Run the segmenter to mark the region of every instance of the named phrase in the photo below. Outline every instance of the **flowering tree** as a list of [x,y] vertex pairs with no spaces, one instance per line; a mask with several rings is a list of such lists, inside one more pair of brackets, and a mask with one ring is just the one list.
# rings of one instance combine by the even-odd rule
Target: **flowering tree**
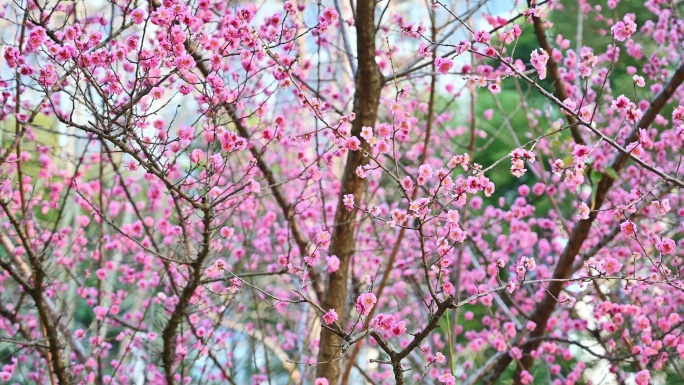
[[[0,161],[0,338],[1,382],[60,384],[303,383],[325,384],[390,383],[491,384],[510,379],[516,384],[569,384],[609,380],[640,385],[684,379],[680,364],[684,356],[684,290],[682,257],[684,98],[684,21],[675,2],[649,0],[632,13],[616,0],[598,6],[586,1],[513,2],[504,16],[490,15],[489,2],[430,1],[410,17],[390,1],[285,2],[272,7],[212,0],[116,0],[79,2],[19,0],[2,4],[2,61],[0,65],[0,122],[4,138]],[[574,16],[574,41],[558,34],[550,20],[558,14]]]

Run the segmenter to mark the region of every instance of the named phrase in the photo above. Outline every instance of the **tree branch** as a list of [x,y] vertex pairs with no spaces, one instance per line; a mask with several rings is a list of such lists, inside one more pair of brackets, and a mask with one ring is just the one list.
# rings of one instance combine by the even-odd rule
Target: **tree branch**
[[[589,218],[578,222],[572,233],[568,242],[562,254],[559,259],[553,274],[553,278],[561,280],[566,279],[572,274],[573,263],[588,236],[592,226],[597,217],[604,202],[615,181],[609,174],[605,172],[598,184],[595,200],[595,206],[597,210],[591,212]],[[672,77],[654,99],[627,139],[626,143],[637,141],[639,133],[639,128],[648,128],[653,122],[658,114],[671,98],[675,91],[684,80],[684,64],[681,64]],[[557,298],[566,283],[562,281],[554,281],[549,284],[543,299],[537,306],[531,317],[537,328],[530,334],[531,338],[541,337],[545,332],[547,322],[555,309],[557,304]],[[511,355],[502,355],[497,361],[484,384],[494,384],[512,360]],[[539,341],[525,346],[521,361],[522,367],[517,369],[516,378],[519,384],[519,374],[522,368],[526,369],[531,367],[534,360],[529,353],[538,347]],[[610,166],[618,176],[625,166],[630,156],[629,152],[618,152]]]

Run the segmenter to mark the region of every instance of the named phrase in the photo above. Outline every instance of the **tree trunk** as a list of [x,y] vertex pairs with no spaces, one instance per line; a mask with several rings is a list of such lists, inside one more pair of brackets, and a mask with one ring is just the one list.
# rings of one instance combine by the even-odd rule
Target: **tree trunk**
[[[369,159],[363,155],[363,151],[369,151],[369,146],[364,140],[360,139],[362,143],[360,151],[349,151],[342,179],[342,184],[334,224],[329,254],[338,256],[341,265],[336,272],[330,273],[322,303],[324,310],[335,309],[340,318],[340,324],[344,325],[345,317],[345,300],[348,294],[347,286],[350,260],[355,250],[354,234],[356,210],[348,211],[343,203],[343,195],[354,194],[355,202],[359,202],[366,187],[366,180],[359,178],[356,174],[357,167],[367,164]],[[375,60],[376,53],[375,36],[375,2],[358,0],[355,23],[357,35],[357,46],[358,68],[355,81],[356,87],[353,110],[357,118],[353,121],[351,135],[359,137],[362,127],[375,125],[382,84],[382,76]],[[341,351],[339,347],[341,340],[337,335],[323,328],[321,333],[317,372],[317,377],[326,377],[331,385],[337,384],[340,376],[340,359]]]

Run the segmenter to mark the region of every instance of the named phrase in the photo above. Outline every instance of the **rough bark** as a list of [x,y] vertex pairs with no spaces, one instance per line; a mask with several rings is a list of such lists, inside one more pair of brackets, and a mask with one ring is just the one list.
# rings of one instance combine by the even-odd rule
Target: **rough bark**
[[[537,348],[541,341],[538,337],[544,336],[547,323],[556,307],[558,298],[565,283],[560,280],[569,278],[573,271],[573,264],[583,245],[598,214],[598,208],[601,208],[615,182],[609,173],[605,173],[597,185],[597,191],[595,203],[596,210],[591,212],[589,219],[580,221],[573,230],[568,243],[556,266],[553,276],[556,281],[551,282],[547,288],[544,298],[536,307],[530,319],[536,323],[536,327],[529,336],[529,339],[534,341],[524,345],[523,356],[516,371],[514,383],[520,385],[520,374],[523,369],[529,370],[535,361],[529,353]],[[684,65],[682,63],[658,95],[654,98],[649,107],[626,141],[625,145],[638,140],[639,128],[648,128],[653,122],[658,114],[671,98],[677,88],[684,80]],[[496,364],[485,382],[487,384],[495,383],[512,360],[510,355],[503,355]],[[626,165],[630,157],[627,153],[619,152],[610,166],[618,176]]]
[[36,305],[38,311],[41,324],[48,340],[49,362],[52,367],[52,371],[56,379],[58,384],[69,384],[71,380],[71,374],[67,369],[62,354],[60,341],[57,330],[50,313],[45,303],[42,291],[38,288],[31,293]]
[[176,357],[177,337],[177,330],[183,319],[190,304],[190,300],[200,283],[203,270],[203,263],[209,254],[211,239],[211,225],[213,218],[213,213],[211,208],[207,207],[204,211],[203,224],[204,226],[202,244],[202,248],[195,259],[190,265],[190,271],[191,275],[180,297],[179,301],[169,319],[162,333],[163,344],[162,357],[163,366],[166,374],[166,380],[168,385],[175,384],[174,376],[176,373],[174,366],[174,362]]
[[[344,324],[345,313],[344,308],[348,290],[347,286],[349,263],[355,250],[354,233],[356,210],[348,211],[343,204],[342,197],[348,194],[354,194],[355,202],[359,201],[366,187],[366,180],[356,176],[356,168],[368,163],[368,158],[362,154],[370,149],[363,139],[361,151],[350,151],[344,169],[340,194],[335,217],[329,254],[338,256],[340,263],[339,269],[329,275],[322,304],[323,309],[335,309],[340,318],[340,324]],[[357,1],[355,22],[357,33],[357,55],[358,61],[353,111],[356,113],[356,118],[352,124],[352,135],[359,137],[363,126],[374,126],[377,118],[377,111],[382,85],[382,77],[375,60],[376,55],[374,14],[375,8],[375,1]],[[330,384],[337,384],[341,373],[339,359],[342,352],[339,347],[341,338],[323,327],[321,333],[317,372],[317,377],[326,377]]]

